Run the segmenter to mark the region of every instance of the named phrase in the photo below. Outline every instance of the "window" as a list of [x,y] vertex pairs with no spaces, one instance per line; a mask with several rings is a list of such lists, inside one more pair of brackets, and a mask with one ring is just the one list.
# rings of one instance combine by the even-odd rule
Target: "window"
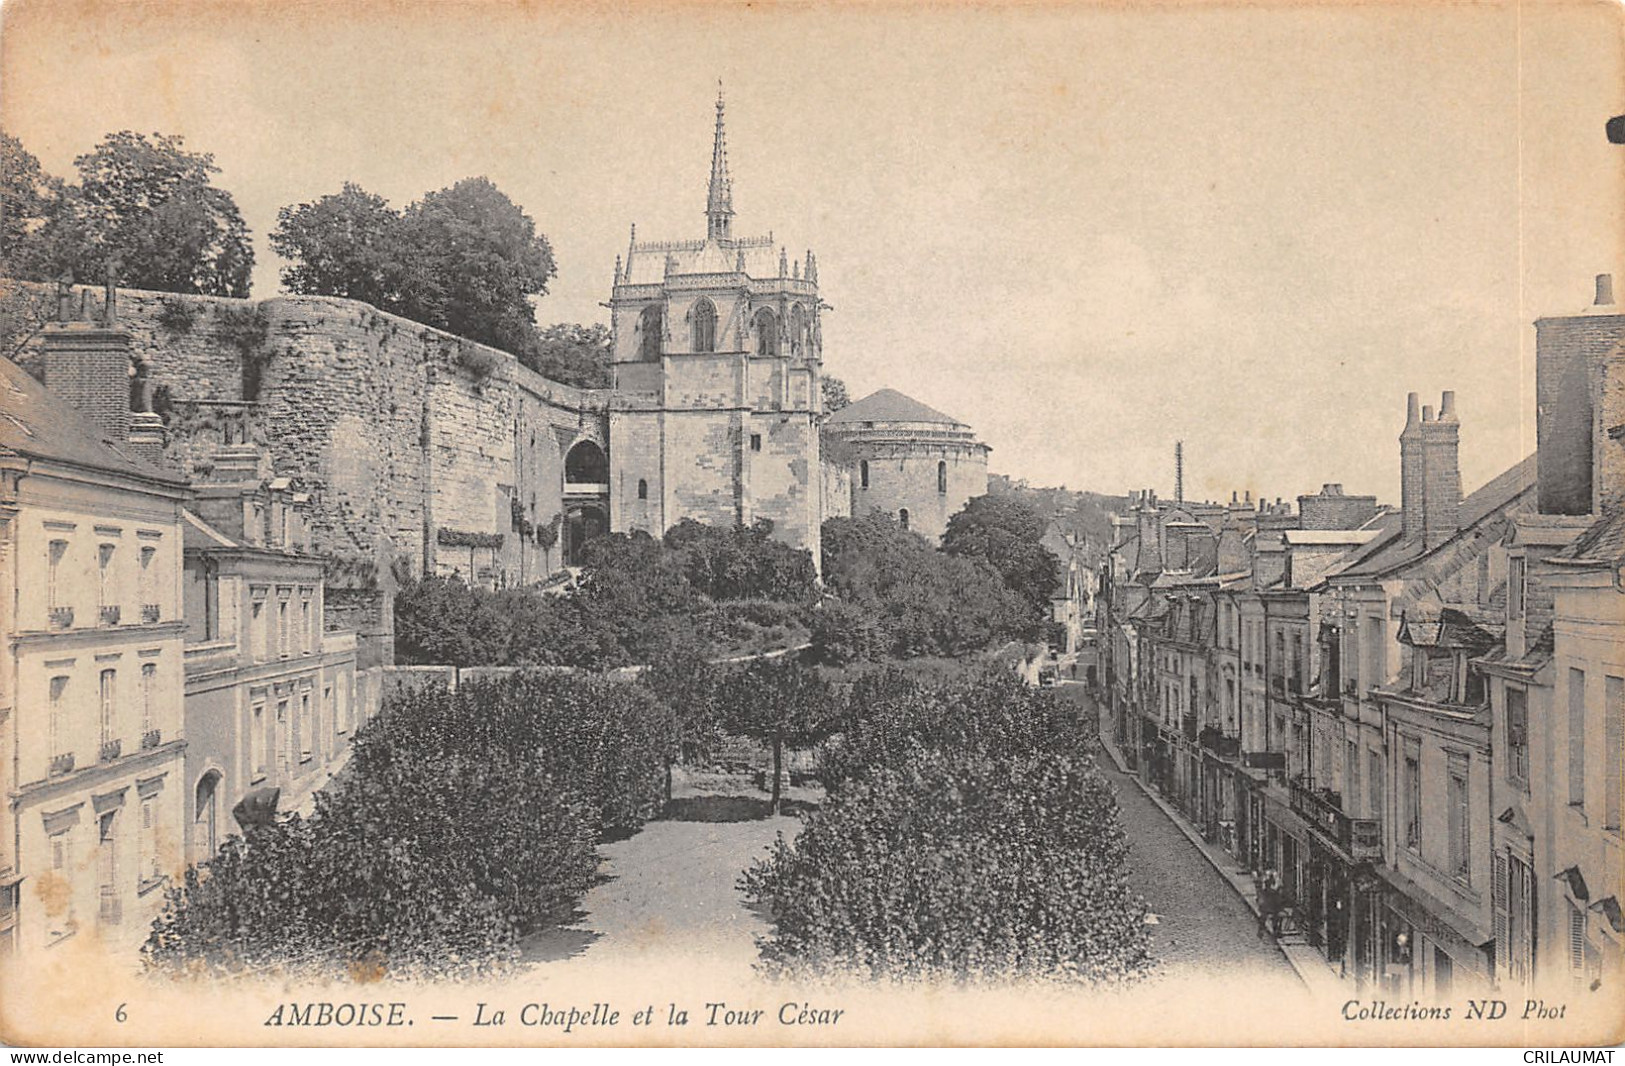
[[760,452],[762,449],[762,438],[760,434],[754,433],[750,435],[750,447],[753,452]]
[[47,579],[48,607],[53,608],[63,606],[60,580],[62,563],[68,547],[68,542],[64,540],[52,540],[48,548],[48,564]]
[[1385,633],[1382,619],[1375,616],[1368,616],[1364,619],[1365,633],[1363,642],[1368,661],[1361,675],[1363,687],[1368,689],[1381,684],[1386,680],[1386,665],[1384,659],[1384,645]]
[[860,484],[862,489],[868,489],[870,485],[870,477],[869,462],[866,460],[862,460],[859,465],[860,473]]
[[1352,816],[1357,816],[1360,809],[1359,790],[1359,750],[1357,742],[1353,740],[1347,740],[1345,749],[1343,810]]
[[[296,741],[288,720],[289,702],[285,699],[277,702],[273,728],[277,730],[273,735],[273,742],[270,746],[277,751],[277,769],[279,778],[285,774],[289,760],[289,749]],[[287,742],[279,746],[275,745],[274,740],[279,736]]]
[[1585,800],[1585,675],[1582,670],[1570,668],[1568,678],[1568,798],[1571,805],[1583,808]]
[[1521,619],[1525,614],[1526,576],[1526,558],[1519,556],[1508,558],[1507,609],[1509,619]]
[[1419,850],[1421,841],[1421,802],[1422,796],[1420,766],[1420,746],[1418,741],[1406,740],[1404,753],[1405,825],[1405,845],[1412,850]]
[[103,608],[113,606],[114,594],[113,580],[114,574],[112,566],[117,546],[110,544],[101,544],[98,551],[99,573],[99,605]]
[[116,671],[112,669],[102,670],[100,677],[100,730],[101,742],[104,748],[114,742],[116,723]]
[[149,546],[141,547],[139,558],[140,565],[139,574],[139,597],[142,605],[153,605],[157,602],[155,573],[153,566],[156,554],[156,548]]
[[1367,776],[1367,791],[1371,817],[1380,823],[1384,815],[1385,787],[1384,761],[1381,752],[1372,751],[1368,753]]
[[1351,620],[1346,628],[1346,638],[1343,643],[1343,652],[1344,658],[1342,674],[1344,681],[1344,694],[1354,696],[1359,692],[1361,666],[1360,659],[1360,633],[1357,620]]
[[255,591],[255,598],[252,602],[249,641],[250,652],[257,661],[265,661],[270,658],[269,645],[270,639],[268,623],[265,614],[264,592]]
[[281,658],[289,658],[291,643],[289,605],[288,600],[284,599],[278,602],[278,651]]
[[1503,975],[1521,986],[1526,985],[1532,973],[1532,917],[1531,876],[1530,867],[1508,852],[1497,852],[1494,858],[1492,901],[1497,966]]
[[154,716],[157,667],[155,663],[142,664],[141,675],[141,731],[143,735],[143,743],[145,743],[145,735],[156,728]]
[[300,621],[301,649],[304,654],[308,655],[313,653],[314,647],[311,604],[309,597],[301,600],[301,617]]
[[637,486],[637,498],[640,500],[648,500],[648,485],[646,479],[639,479]]
[[1297,694],[1303,692],[1303,658],[1302,633],[1294,632],[1292,639],[1290,682],[1290,689],[1292,693]]
[[899,510],[898,515],[899,522],[903,530],[908,530],[910,520],[909,511],[905,508]]
[[158,804],[159,796],[154,794],[142,798],[140,803],[141,817],[141,847],[138,876],[143,883],[157,881],[162,875],[160,863],[158,843],[158,827],[159,819]]
[[1524,689],[1508,687],[1505,694],[1506,774],[1508,781],[1525,786],[1526,791],[1529,775],[1529,756],[1527,695]]
[[98,820],[98,881],[100,902],[99,917],[103,924],[119,924],[121,917],[121,901],[118,890],[118,863],[116,829],[117,810],[102,813]]
[[1610,676],[1605,679],[1605,719],[1604,740],[1605,762],[1604,827],[1618,834],[1621,828],[1621,764],[1625,757],[1625,678]]
[[1469,809],[1467,769],[1464,761],[1452,760],[1448,778],[1447,812],[1450,855],[1449,860],[1449,869],[1453,877],[1464,884],[1470,883],[1470,813]]
[[65,695],[69,680],[68,676],[57,676],[50,679],[48,688],[49,698],[49,731],[50,753],[53,757],[68,754],[68,719]]
[[807,317],[804,308],[798,303],[792,307],[790,318],[790,332],[793,357],[799,358],[805,354],[808,347],[808,340]]
[[258,781],[266,776],[265,754],[266,748],[266,731],[269,725],[265,720],[265,707],[263,703],[256,703],[252,710],[252,725],[249,731],[250,763],[253,769],[254,780]]
[[697,352],[713,352],[716,347],[716,335],[717,313],[711,301],[702,297],[695,303],[692,315],[692,351]]
[[937,489],[939,494],[946,495],[947,491],[947,467],[945,461],[940,461],[937,465]]
[[753,318],[753,326],[756,336],[756,351],[759,356],[777,357],[780,353],[780,342],[777,318],[770,308],[761,308]]
[[300,696],[298,713],[295,723],[294,747],[302,762],[310,760],[313,752],[310,706],[310,695],[306,693]]
[[659,361],[662,353],[663,315],[660,305],[652,304],[645,307],[641,313],[638,326],[640,336],[639,349],[639,356],[642,361]]

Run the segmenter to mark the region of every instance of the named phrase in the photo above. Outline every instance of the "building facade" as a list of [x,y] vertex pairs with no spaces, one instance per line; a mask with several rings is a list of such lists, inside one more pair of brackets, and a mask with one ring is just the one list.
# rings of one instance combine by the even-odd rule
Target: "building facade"
[[145,925],[161,905],[164,885],[184,868],[183,635],[181,589],[184,483],[132,454],[125,340],[111,299],[93,316],[87,309],[76,318],[67,306],[43,334],[47,390],[8,361],[0,361],[6,418],[0,428],[0,528],[5,538],[7,616],[0,766],[7,806],[0,863],[5,866],[0,946],[32,953],[75,942],[125,950],[145,937]]

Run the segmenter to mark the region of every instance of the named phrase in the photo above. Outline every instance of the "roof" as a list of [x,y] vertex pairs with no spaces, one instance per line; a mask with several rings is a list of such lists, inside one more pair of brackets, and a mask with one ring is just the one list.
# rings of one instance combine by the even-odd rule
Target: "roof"
[[1612,565],[1625,560],[1625,510],[1616,510],[1610,514],[1606,514],[1577,538],[1572,545],[1552,557],[1552,561],[1573,564],[1589,564]]
[[188,510],[182,510],[184,548],[196,550],[203,549],[236,548],[241,546],[238,542],[216,529]]
[[99,426],[71,404],[57,396],[10,360],[0,357],[0,447],[28,457],[47,459],[181,487],[186,484],[179,475],[158,467],[124,450],[119,444],[107,438]]
[[634,242],[630,247],[623,284],[660,284],[668,277],[667,258],[673,260],[672,275],[729,274],[740,272],[740,262],[743,257],[743,273],[752,279],[767,280],[780,278],[780,248],[775,246],[770,235],[765,237],[718,240],[697,239],[693,240]]
[[[1383,524],[1383,533],[1348,564],[1329,573],[1328,578],[1383,574],[1425,556],[1420,540],[1403,537],[1403,512],[1391,512]],[[1532,454],[1496,477],[1462,500],[1459,512],[1459,529],[1465,530],[1532,490],[1536,483],[1536,455]]]
[[829,423],[875,422],[897,422],[934,423],[957,426],[966,426],[963,422],[926,405],[893,389],[882,389],[835,412],[829,418]]

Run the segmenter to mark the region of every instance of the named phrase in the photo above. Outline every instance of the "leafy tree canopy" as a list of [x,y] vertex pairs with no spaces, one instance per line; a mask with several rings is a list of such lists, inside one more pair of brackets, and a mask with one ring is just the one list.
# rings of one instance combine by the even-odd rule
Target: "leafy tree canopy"
[[825,412],[832,413],[849,405],[851,401],[847,386],[844,381],[831,375],[825,374],[821,379],[821,387]]
[[272,247],[290,263],[282,272],[283,284],[296,293],[365,299],[382,309],[513,353],[528,361],[538,359],[540,341],[530,297],[544,295],[556,268],[550,244],[529,216],[486,177],[472,177],[425,196],[400,212],[354,184],[313,202],[282,208]]
[[1045,521],[1036,510],[1012,495],[990,494],[968,500],[964,509],[950,518],[942,543],[943,552],[959,557],[984,560],[999,573],[1009,588],[1026,600],[1035,619],[1046,615],[1049,599],[1059,582],[1059,560],[1040,543],[1046,527]]
[[608,327],[596,323],[589,325],[559,323],[540,330],[532,347],[519,353],[521,362],[550,380],[581,388],[609,388],[612,383],[610,364],[611,335]]
[[231,195],[212,183],[219,170],[210,154],[187,151],[180,136],[123,131],[107,135],[95,150],[74,160],[80,181],[74,186],[49,177],[15,138],[5,137],[5,269],[13,276],[46,281],[68,271],[79,281],[103,279],[111,263],[121,284],[160,291],[247,297],[254,258],[249,232]]

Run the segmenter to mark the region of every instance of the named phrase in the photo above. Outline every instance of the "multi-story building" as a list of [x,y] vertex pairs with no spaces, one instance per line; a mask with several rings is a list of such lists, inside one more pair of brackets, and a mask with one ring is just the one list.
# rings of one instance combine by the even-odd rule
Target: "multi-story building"
[[5,867],[0,925],[6,946],[33,953],[75,941],[125,949],[145,936],[145,923],[161,905],[164,884],[185,866],[182,712],[183,642],[181,575],[185,484],[137,456],[131,438],[128,343],[110,298],[96,320],[64,303],[58,320],[44,329],[43,364],[49,390],[6,360],[0,360],[0,531],[4,534],[6,633],[0,692],[0,780],[8,806],[0,862]]
[[233,807],[254,789],[277,789],[281,808],[298,809],[346,757],[349,738],[375,705],[375,695],[357,680],[355,632],[327,628],[324,609],[324,559],[309,552],[305,500],[286,478],[271,478],[264,450],[232,431],[228,415],[223,442],[210,465],[210,480],[196,485],[195,513],[186,514],[185,540],[187,793],[188,852],[193,862],[208,859],[234,827],[228,819]]

